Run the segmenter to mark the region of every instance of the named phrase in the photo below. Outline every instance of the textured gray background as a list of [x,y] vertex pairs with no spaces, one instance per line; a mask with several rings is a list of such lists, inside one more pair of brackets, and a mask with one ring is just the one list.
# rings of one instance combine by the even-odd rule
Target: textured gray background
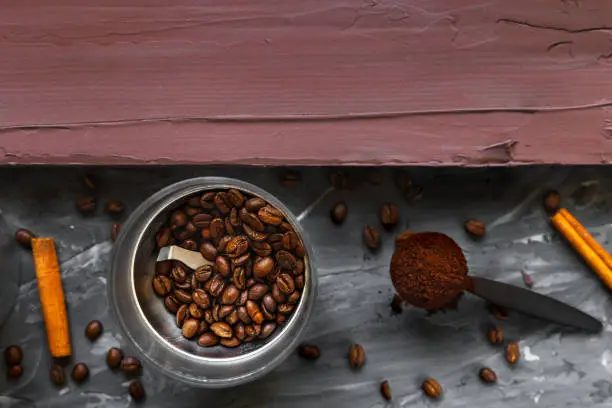
[[[318,253],[320,285],[317,307],[305,340],[318,344],[323,355],[316,363],[306,362],[293,355],[270,375],[254,383],[231,390],[215,391],[191,389],[145,368],[142,380],[149,395],[144,406],[219,407],[385,407],[468,406],[557,407],[612,406],[612,360],[609,292],[549,226],[539,202],[546,187],[557,187],[566,198],[565,204],[609,250],[612,167],[580,168],[536,167],[484,169],[413,169],[413,179],[424,187],[423,200],[409,206],[392,183],[393,169],[382,169],[383,183],[377,187],[364,182],[366,169],[350,170],[358,185],[349,191],[331,191],[327,181],[327,168],[301,169],[304,180],[300,188],[288,189],[278,185],[278,168],[167,168],[91,169],[100,178],[99,203],[109,198],[123,199],[131,210],[144,198],[167,184],[190,176],[217,175],[243,178],[273,192],[302,218]],[[24,377],[13,383],[0,376],[0,407],[126,407],[134,404],[127,395],[127,379],[106,369],[104,358],[107,348],[118,345],[130,352],[109,315],[105,281],[111,249],[110,232],[111,218],[100,210],[94,217],[81,217],[74,209],[74,200],[83,192],[81,168],[0,168],[0,208],[11,227],[26,227],[57,240],[70,316],[74,354],[73,360],[88,363],[92,376],[87,383],[56,390],[48,379],[49,358],[30,253],[21,249],[21,283],[15,308],[0,333],[0,348],[15,342],[25,349]],[[383,233],[383,250],[372,255],[362,246],[361,231],[366,222],[377,225],[377,208],[386,201],[399,204],[402,216],[397,231],[442,231],[454,237],[467,253],[472,273],[523,286],[521,270],[533,276],[534,290],[570,303],[603,320],[605,329],[601,335],[586,335],[517,314],[501,324],[507,337],[520,341],[522,360],[514,368],[506,365],[501,348],[489,345],[483,332],[494,320],[481,300],[466,294],[457,311],[427,316],[420,310],[406,308],[401,315],[392,315],[389,306],[393,291],[387,272],[395,233]],[[462,222],[469,217],[482,218],[490,230],[485,240],[474,243],[462,231]],[[345,354],[351,341],[365,346],[367,362],[360,372],[349,370]],[[426,376],[436,377],[446,390],[440,402],[428,401],[418,387]],[[327,215],[332,204],[342,198],[349,204],[349,217],[342,227],[333,226]],[[106,327],[103,336],[92,345],[82,334],[90,319],[100,319]],[[476,375],[483,364],[494,369],[499,377],[498,385],[484,386]],[[394,401],[386,403],[379,394],[379,383],[385,378],[390,382]]]

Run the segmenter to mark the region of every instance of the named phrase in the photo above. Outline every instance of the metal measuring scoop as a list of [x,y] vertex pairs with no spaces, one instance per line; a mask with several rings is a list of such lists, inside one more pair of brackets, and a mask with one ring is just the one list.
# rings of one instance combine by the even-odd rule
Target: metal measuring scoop
[[168,246],[160,248],[157,259],[157,262],[172,260],[180,261],[188,267],[194,270],[205,265],[214,265],[215,263],[204,258],[200,252],[188,250],[178,246]]

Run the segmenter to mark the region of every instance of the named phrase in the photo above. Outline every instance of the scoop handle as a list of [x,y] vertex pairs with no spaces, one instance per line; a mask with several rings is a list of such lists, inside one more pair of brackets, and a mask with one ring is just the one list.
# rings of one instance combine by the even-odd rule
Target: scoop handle
[[468,291],[492,303],[506,308],[513,309],[531,316],[542,318],[560,324],[579,328],[589,332],[600,332],[602,329],[602,323],[593,317],[569,305],[548,296],[543,295],[533,291],[515,286],[481,277],[477,277],[471,276]]
[[159,252],[157,259],[157,262],[172,260],[176,260],[181,262],[193,270],[205,265],[214,265],[214,263],[204,258],[200,252],[188,250],[178,246],[170,246],[162,247]]

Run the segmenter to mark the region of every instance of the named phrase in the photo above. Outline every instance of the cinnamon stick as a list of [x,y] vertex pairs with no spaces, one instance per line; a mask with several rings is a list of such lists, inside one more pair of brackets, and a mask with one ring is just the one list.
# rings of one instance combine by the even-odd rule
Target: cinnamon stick
[[580,236],[597,254],[606,264],[608,268],[612,270],[612,257],[594,238],[578,220],[566,209],[562,207],[559,211],[568,222],[573,228]]

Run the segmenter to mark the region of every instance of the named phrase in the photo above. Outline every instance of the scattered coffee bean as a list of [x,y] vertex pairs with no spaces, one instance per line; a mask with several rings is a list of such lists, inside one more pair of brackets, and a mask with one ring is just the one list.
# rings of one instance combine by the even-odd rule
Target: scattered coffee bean
[[399,211],[397,206],[393,204],[385,204],[380,207],[379,215],[381,222],[384,228],[388,230],[393,229],[397,225],[399,217]]
[[163,275],[159,275],[154,278],[152,282],[154,290],[157,295],[162,297],[167,295],[171,292],[172,288],[172,281],[167,277]]
[[85,331],[85,335],[90,341],[94,341],[95,340],[102,334],[103,328],[102,324],[101,322],[97,320],[92,320],[86,327]]
[[52,365],[49,372],[51,382],[56,386],[61,386],[65,385],[66,381],[66,379],[63,367],[58,364],[52,364]]
[[380,391],[382,396],[388,401],[390,401],[392,398],[390,387],[388,381],[387,382],[386,380],[381,383]]
[[168,296],[164,299],[164,303],[167,309],[172,313],[177,313],[180,306],[180,305],[177,299],[173,296]]
[[471,219],[466,222],[464,226],[466,231],[474,237],[480,237],[484,236],[486,232],[485,229],[485,225],[483,221]]
[[269,337],[274,331],[276,328],[277,324],[274,322],[267,322],[262,325],[261,333],[259,334],[258,338],[261,339],[265,339]]
[[222,345],[229,348],[233,348],[237,347],[242,343],[236,337],[232,337],[228,339],[224,338],[221,338],[220,341],[221,345]]
[[246,307],[248,315],[255,323],[259,325],[259,324],[263,323],[264,319],[264,318],[258,305],[254,301],[248,300],[246,303]]
[[370,226],[366,226],[363,233],[364,241],[367,247],[372,250],[377,250],[381,244],[381,240],[379,231],[374,227]]
[[83,214],[90,214],[94,212],[96,208],[96,199],[92,196],[86,196],[84,197],[80,197],[77,201],[76,206],[78,211]]
[[209,242],[204,242],[200,247],[200,251],[203,257],[211,262],[216,260],[217,255],[217,249],[213,244]]
[[428,378],[423,382],[422,387],[423,390],[425,394],[431,398],[437,398],[442,394],[443,390],[441,386],[436,380],[432,378]]
[[194,337],[197,333],[199,328],[199,324],[198,320],[191,318],[185,320],[184,324],[182,326],[182,334],[185,338],[190,339]]
[[299,186],[301,183],[301,175],[297,171],[293,171],[289,170],[283,173],[280,178],[280,182],[284,187],[293,188]]
[[123,358],[123,353],[121,349],[114,347],[113,347],[108,350],[106,358],[106,363],[109,368],[113,369],[117,369],[120,365]]
[[144,399],[146,394],[144,388],[139,380],[133,380],[129,385],[128,389],[130,395],[134,401],[140,401]]
[[365,353],[364,349],[361,345],[357,344],[353,344],[349,349],[348,357],[349,363],[352,368],[358,368],[362,367],[365,361]]
[[489,304],[489,309],[492,314],[499,320],[504,321],[508,319],[508,310],[500,306],[492,304]]
[[13,365],[8,367],[7,372],[7,377],[11,379],[15,379],[20,377],[23,373],[23,367],[20,365]]
[[216,322],[212,324],[210,328],[213,333],[217,336],[221,338],[230,338],[234,335],[233,334],[231,326],[226,323],[222,322]]
[[339,170],[337,171],[332,171],[329,176],[329,181],[331,186],[338,190],[343,190],[347,188],[349,183],[348,176],[344,171]]
[[105,209],[107,213],[115,215],[117,214],[121,214],[125,210],[125,206],[123,202],[116,200],[108,200],[106,204]]
[[141,368],[140,362],[137,358],[133,357],[124,357],[121,361],[120,368],[123,373],[127,375],[135,375],[139,373]]
[[504,337],[503,336],[503,332],[502,328],[494,327],[492,327],[488,330],[487,337],[491,344],[502,344],[503,342]]
[[5,349],[4,354],[5,361],[7,365],[17,365],[21,363],[23,358],[23,352],[20,346],[14,345],[10,345]]
[[394,314],[398,314],[402,313],[403,309],[403,301],[401,297],[397,294],[395,294],[391,302],[391,308]]
[[345,220],[348,212],[348,208],[346,204],[343,202],[337,202],[332,208],[330,212],[330,215],[333,222],[337,225],[341,225]]
[[304,345],[299,346],[298,351],[299,356],[307,360],[317,360],[320,356],[320,349],[315,345],[304,344]]
[[83,382],[88,378],[89,374],[89,370],[86,364],[82,363],[77,363],[73,368],[71,375],[72,379],[77,383],[81,383]]
[[204,347],[211,347],[217,345],[219,342],[219,338],[214,334],[210,332],[206,332],[199,336],[197,343],[201,346]]
[[21,229],[17,230],[15,234],[15,239],[19,244],[25,248],[30,249],[31,247],[31,243],[32,239],[38,237],[34,233],[27,229]]
[[550,213],[554,213],[559,209],[560,203],[560,195],[557,191],[553,190],[551,190],[545,194],[544,198],[543,199],[544,209]]
[[482,381],[486,383],[495,383],[497,380],[497,376],[495,372],[489,368],[485,367],[484,367],[479,371],[479,375]]
[[505,352],[505,356],[508,363],[512,364],[516,364],[518,361],[520,356],[520,352],[518,344],[514,342],[511,342],[506,345]]
[[111,238],[112,242],[115,242],[121,230],[122,226],[122,224],[116,223],[111,225]]

